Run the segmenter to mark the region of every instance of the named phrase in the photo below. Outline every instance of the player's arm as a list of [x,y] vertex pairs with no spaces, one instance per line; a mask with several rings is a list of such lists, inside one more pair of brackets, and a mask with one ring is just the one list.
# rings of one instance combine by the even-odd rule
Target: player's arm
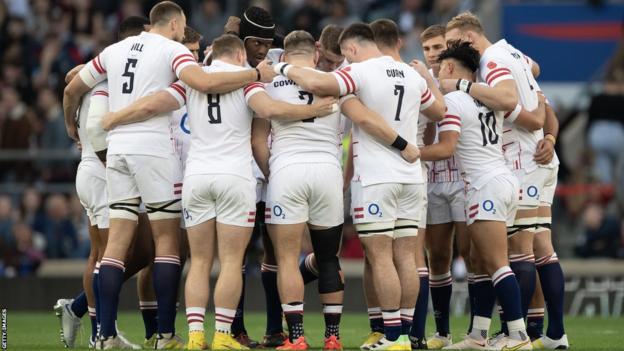
[[435,122],[431,123],[429,121],[426,126],[423,138],[423,141],[425,145],[430,145],[434,142],[436,134],[436,124]]
[[444,102],[443,94],[441,92],[432,76],[429,73],[424,63],[418,60],[413,60],[409,65],[416,70],[421,76],[425,80],[427,87],[435,99],[433,103],[427,111],[428,112],[423,111],[423,113],[433,121],[440,121],[444,117],[444,113],[446,109]]
[[259,118],[280,120],[285,121],[297,121],[309,118],[326,116],[338,110],[336,98],[330,97],[317,98],[312,104],[292,104],[277,100],[272,99],[266,92],[261,92],[249,97],[248,104]]
[[158,115],[176,110],[180,108],[180,104],[173,95],[164,89],[151,95],[146,96],[139,99],[119,111],[107,113],[102,120],[102,128],[108,131],[120,125],[135,123],[146,120]]
[[101,123],[103,116],[109,111],[108,92],[104,89],[95,88],[90,99],[89,109],[86,122],[86,131],[88,140],[91,144],[93,149],[97,156],[102,162],[106,162],[107,146],[106,140],[107,132],[102,128]]
[[480,101],[487,106],[494,110],[508,111],[513,110],[518,103],[518,95],[515,83],[511,78],[500,82],[493,86],[489,86],[482,84],[473,84],[468,92],[470,96]]
[[367,133],[386,145],[393,147],[400,151],[402,157],[407,161],[411,163],[415,162],[420,156],[417,147],[404,140],[380,115],[364,106],[359,99],[352,95],[341,99],[341,112],[350,119]]
[[456,145],[459,138],[459,133],[455,131],[445,131],[439,133],[439,142],[434,144],[425,146],[420,149],[421,155],[421,159],[425,161],[433,161],[444,160],[450,158],[454,154]]
[[530,66],[531,72],[534,78],[538,78],[541,72],[541,69],[538,63],[531,58],[531,57],[524,55],[525,58],[529,66]]
[[273,65],[275,73],[285,76],[294,81],[305,90],[319,96],[339,96],[348,93],[344,91],[342,92],[338,81],[332,74],[295,66],[287,63],[282,62]]
[[104,57],[107,50],[105,48],[104,52],[97,56],[86,64],[64,89],[63,104],[64,118],[67,131],[71,139],[78,140],[77,125],[75,117],[79,106],[81,97],[98,83],[106,79],[107,75]]
[[348,147],[348,153],[346,161],[344,166],[343,177],[344,177],[343,182],[343,192],[346,192],[348,189],[351,181],[354,175],[353,154],[353,144],[352,142],[353,134],[351,133],[350,141]]
[[542,129],[544,125],[546,117],[546,108],[545,99],[542,94],[538,94],[539,101],[538,106],[535,110],[531,111],[525,110],[519,103],[513,111],[505,112],[505,118],[508,122],[513,123],[530,131]]
[[270,121],[259,118],[254,118],[252,121],[252,131],[251,142],[253,157],[264,175],[266,179],[268,179],[269,173],[269,162],[270,152],[267,141],[270,133],[271,128]]
[[65,83],[68,84],[73,80],[73,79],[85,65],[86,64],[80,64],[75,67],[68,72],[65,77]]
[[546,120],[543,128],[545,137],[538,142],[534,159],[539,164],[549,164],[554,156],[554,148],[559,130],[559,121],[554,111],[550,105],[546,103]]
[[204,93],[227,93],[245,86],[256,81],[271,82],[275,75],[271,67],[264,60],[254,69],[250,69],[232,72],[213,72],[209,73],[204,71],[199,65],[189,65],[182,69],[179,75],[180,80],[190,87]]

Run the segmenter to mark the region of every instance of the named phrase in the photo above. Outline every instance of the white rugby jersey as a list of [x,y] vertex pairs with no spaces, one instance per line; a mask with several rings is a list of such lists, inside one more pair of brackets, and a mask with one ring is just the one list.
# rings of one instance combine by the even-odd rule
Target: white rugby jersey
[[[110,111],[117,111],[129,105],[138,99],[164,89],[174,82],[184,68],[197,64],[192,54],[184,45],[157,34],[142,31],[141,35],[129,37],[104,49],[100,54],[88,63],[86,67],[97,82],[108,78],[109,93],[110,97],[109,104]],[[144,121],[118,126],[108,133],[108,154],[140,154],[157,156],[173,152],[170,141],[169,114],[163,114]]]
[[[455,91],[445,95],[447,110],[444,118],[439,124],[439,132],[452,131],[460,133],[456,148],[455,153],[463,179],[467,185],[479,189],[491,179],[500,174],[511,173],[505,165],[505,160],[502,149],[502,136],[503,112],[493,111],[464,92]],[[519,113],[520,105],[513,112]]]
[[171,124],[170,124],[172,140],[175,152],[181,161],[183,172],[186,165],[186,160],[188,156],[188,151],[190,147],[190,138],[191,140],[190,131],[189,120],[186,105],[172,113]]
[[[186,103],[189,118],[189,127],[192,132],[190,145],[185,170],[185,175],[211,174],[231,174],[247,178],[254,179],[252,171],[251,128],[253,112],[247,105],[248,99],[256,93],[265,90],[263,83],[252,83],[245,87],[225,94],[204,94],[189,87],[179,80],[172,85],[166,90],[179,101],[181,107]],[[202,67],[205,72],[232,72],[246,69],[215,59],[210,66]]]
[[82,148],[81,159],[93,158],[99,160],[94,152],[93,147],[89,139],[87,131],[87,121],[89,110],[92,100],[99,99],[108,104],[108,93],[107,82],[104,81],[99,83],[83,96],[79,110],[78,129],[78,133]]
[[[389,56],[382,56],[358,63],[354,63],[332,73],[339,84],[341,95],[356,93],[365,106],[381,115],[403,138],[415,146],[417,142],[418,118],[420,111],[426,109],[434,102],[435,98],[428,88],[425,80],[413,69],[407,64],[396,61]],[[398,151],[390,146],[381,143],[354,124],[353,131],[354,179],[359,179],[363,186],[381,183],[401,183],[408,184],[423,183],[422,169],[419,160],[413,163],[409,163],[403,159]]]
[[[526,56],[509,44],[504,39],[495,43],[484,51],[480,61],[479,80],[491,86],[495,86],[498,82],[510,79],[515,82],[520,103],[526,110],[531,111],[538,107],[537,88],[528,63]],[[510,128],[506,128],[503,138],[507,162],[507,166],[513,169],[524,169],[528,172],[534,170],[537,166],[533,159],[537,144],[541,137],[541,131],[530,131],[511,123]]]
[[[300,121],[285,121],[271,120],[271,147],[270,168],[272,172],[294,163],[332,163],[340,167],[339,148],[341,143],[340,112],[335,112],[329,116],[318,118],[311,118]],[[293,81],[283,76],[277,76],[272,82],[265,85],[267,92],[273,99],[293,104],[312,104],[316,97],[311,93],[304,90]]]

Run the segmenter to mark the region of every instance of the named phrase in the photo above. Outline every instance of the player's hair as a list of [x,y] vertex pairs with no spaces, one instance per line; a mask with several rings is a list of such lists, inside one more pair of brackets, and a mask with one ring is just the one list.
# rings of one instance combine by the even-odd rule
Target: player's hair
[[175,3],[171,1],[164,1],[155,5],[151,10],[149,14],[150,22],[152,26],[163,25],[168,23],[173,17],[182,15],[183,11],[181,7]]
[[251,6],[245,11],[241,17],[241,20],[239,28],[239,36],[243,41],[251,37],[266,39],[273,39],[275,35],[275,23],[270,13],[264,9],[256,6]]
[[398,45],[400,36],[398,27],[395,22],[389,19],[379,19],[369,24],[374,34],[374,38],[377,45],[381,47],[394,48]]
[[141,32],[145,30],[145,26],[150,24],[150,20],[145,17],[141,16],[131,16],[124,19],[119,25],[118,32],[118,36],[119,40],[121,40],[131,36],[135,36],[140,34]]
[[242,40],[238,37],[234,35],[230,34],[225,34],[220,36],[213,41],[211,46],[212,52],[212,58],[217,59],[224,56],[231,56],[235,55],[239,51],[245,51],[244,44]]
[[480,59],[480,55],[478,51],[472,47],[469,42],[459,42],[450,44],[448,48],[439,54],[438,61],[441,62],[446,59],[454,59],[460,62],[464,67],[468,69],[472,72],[476,72],[479,67]]
[[288,34],[284,39],[284,48],[285,54],[294,54],[313,55],[315,52],[315,40],[311,34],[303,30],[295,30]]
[[203,37],[202,35],[191,27],[186,25],[184,35],[184,39],[181,44],[195,43],[201,41]]
[[369,25],[365,23],[354,23],[347,27],[341,34],[339,38],[339,45],[341,45],[347,40],[354,39],[359,41],[375,43],[375,40],[373,31]]
[[321,46],[324,50],[328,51],[333,54],[341,56],[342,55],[339,44],[339,40],[340,36],[344,29],[343,27],[333,24],[329,24],[323,28],[319,38],[319,42]]
[[424,43],[426,41],[436,37],[441,36],[444,38],[446,32],[446,28],[442,25],[437,24],[435,25],[430,26],[423,31],[420,36],[421,43]]
[[458,29],[462,31],[470,30],[483,35],[484,31],[480,21],[478,17],[468,10],[464,12],[459,14],[454,17],[447,23],[446,28],[447,32],[453,29]]

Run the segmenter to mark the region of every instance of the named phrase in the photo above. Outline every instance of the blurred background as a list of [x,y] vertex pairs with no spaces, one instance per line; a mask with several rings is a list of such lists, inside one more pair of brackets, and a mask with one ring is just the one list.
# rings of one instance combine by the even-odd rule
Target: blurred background
[[[305,29],[317,37],[324,25],[331,24],[347,25],[353,22],[389,18],[397,22],[403,34],[403,59],[423,58],[418,34],[431,24],[444,24],[455,15],[465,10],[472,10],[481,18],[491,41],[504,38],[540,64],[542,73],[538,81],[558,113],[561,130],[556,148],[562,161],[556,198],[553,208],[553,238],[558,256],[568,262],[565,270],[573,276],[576,268],[594,264],[592,273],[615,267],[621,279],[624,267],[618,259],[624,258],[624,1],[575,0],[527,1],[465,0],[276,0],[242,1],[207,0],[179,0],[191,26],[203,35],[202,49],[221,33],[229,15],[239,15],[249,5],[261,6],[271,12],[283,35],[294,29]],[[78,278],[89,249],[86,217],[75,193],[74,176],[80,152],[66,135],[61,102],[65,73],[78,64],[86,62],[114,40],[118,22],[129,15],[146,15],[157,0],[0,0],[0,277],[53,276],[63,274]],[[362,253],[353,229],[345,234],[344,257],[358,263]],[[456,272],[461,274],[461,259]]]

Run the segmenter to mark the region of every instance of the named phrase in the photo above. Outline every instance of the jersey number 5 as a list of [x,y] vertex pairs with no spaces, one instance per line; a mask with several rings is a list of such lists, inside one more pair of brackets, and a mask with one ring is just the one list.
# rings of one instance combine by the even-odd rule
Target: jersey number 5
[[209,124],[220,124],[222,120],[221,121],[220,98],[220,94],[207,94],[208,110],[207,108],[209,119]]
[[[483,144],[482,146],[486,146],[489,141],[489,144],[493,145],[498,144],[499,136],[496,132],[496,119],[493,112],[489,111],[491,112],[484,113],[479,113],[478,118],[481,124],[481,129]],[[486,134],[486,127],[487,129],[487,137]]]
[[124,73],[121,75],[124,77],[128,77],[130,81],[123,83],[122,88],[122,93],[124,94],[128,94],[132,93],[134,84],[134,77],[135,73],[134,70],[136,67],[138,60],[136,59],[129,59],[131,58],[127,59],[127,60]]
[[[311,105],[313,102],[313,98],[314,98],[312,93],[305,91],[299,91],[299,99],[302,100],[306,100],[307,98],[307,105]],[[310,118],[302,120],[302,122],[307,123],[313,123],[315,119],[315,117],[311,117],[313,118]]]

